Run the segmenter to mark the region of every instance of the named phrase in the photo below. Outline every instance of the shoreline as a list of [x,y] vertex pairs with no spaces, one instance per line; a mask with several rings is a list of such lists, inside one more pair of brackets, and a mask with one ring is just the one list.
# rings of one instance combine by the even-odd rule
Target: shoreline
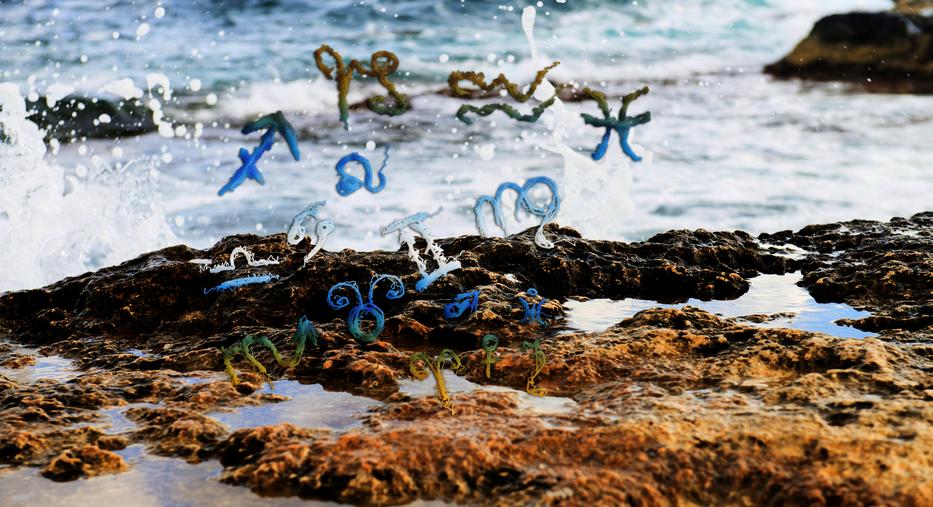
[[[420,292],[413,291],[417,271],[404,252],[321,252],[302,268],[303,250],[287,246],[283,236],[230,235],[204,252],[177,245],[42,288],[0,295],[0,404],[0,463],[32,468],[57,481],[126,471],[135,465],[123,450],[144,447],[147,454],[222,464],[221,481],[268,495],[387,505],[423,499],[460,503],[557,502],[574,505],[603,501],[730,503],[739,499],[806,504],[844,497],[844,504],[927,501],[933,489],[923,451],[933,445],[932,376],[925,364],[933,328],[933,211],[883,222],[853,221],[753,236],[741,232],[669,231],[638,243],[586,240],[573,230],[551,224],[545,228],[556,249],[537,250],[532,229],[503,240],[465,236],[437,240],[446,253],[459,255],[463,267]],[[721,317],[695,307],[645,309],[599,332],[573,331],[559,317],[570,313],[567,300],[640,298],[668,302],[739,298],[757,275],[799,272],[802,286],[819,302],[845,303],[872,314],[846,323],[878,335],[854,339],[754,323],[780,316]],[[347,332],[346,311],[333,311],[323,302],[331,284],[352,279],[365,287],[374,272],[400,275],[408,291],[399,300],[375,299],[386,315],[385,329],[373,345],[358,344]],[[279,349],[291,354],[295,322],[304,313],[320,333],[317,348],[309,346],[294,368],[280,368],[264,347],[252,349],[286,397],[266,388],[241,357],[232,363],[243,382],[235,386],[224,376],[221,350],[248,334],[268,336]],[[433,380],[412,384],[408,358],[415,351],[436,354],[443,347],[459,352],[465,368],[446,372],[454,415],[433,394]],[[235,246],[248,246],[259,260],[277,256],[282,263],[212,275],[188,261],[200,257],[222,262]],[[317,414],[325,396],[342,395],[334,407],[372,405],[348,414],[352,427],[302,423],[299,414]],[[58,380],[10,379],[8,371],[27,371],[44,356],[65,358],[73,366]],[[548,328],[522,322],[517,297],[533,286],[543,298]],[[475,311],[455,322],[443,318],[441,308],[457,294],[476,287],[482,292]],[[539,338],[546,361],[535,381],[549,398],[529,398],[524,391],[535,361],[519,345]],[[204,296],[205,287],[260,271],[281,276],[265,284]],[[270,404],[284,404],[276,416],[230,427],[215,416]],[[488,332],[499,336],[498,360],[487,379],[479,339]],[[128,422],[114,429],[111,411],[118,410]],[[372,401],[358,405],[349,395]]]

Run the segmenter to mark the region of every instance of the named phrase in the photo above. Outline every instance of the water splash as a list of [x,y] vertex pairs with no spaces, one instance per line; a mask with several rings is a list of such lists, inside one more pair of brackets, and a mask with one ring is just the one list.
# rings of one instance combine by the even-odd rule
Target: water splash
[[143,251],[151,251],[176,242],[153,188],[160,174],[146,161],[135,161],[117,167],[98,157],[91,158],[91,167],[64,168],[46,159],[46,150],[39,127],[27,119],[25,101],[17,84],[0,83],[0,189],[0,234],[6,246],[0,252],[0,263],[5,267],[0,274],[0,290],[13,290],[41,286],[63,278],[124,261]]

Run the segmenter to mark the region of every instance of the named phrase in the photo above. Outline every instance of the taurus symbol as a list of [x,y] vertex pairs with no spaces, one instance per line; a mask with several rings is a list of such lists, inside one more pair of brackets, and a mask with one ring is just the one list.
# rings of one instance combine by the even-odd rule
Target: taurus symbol
[[[368,301],[364,301],[358,286],[355,281],[337,283],[328,290],[327,301],[332,309],[337,310],[347,307],[350,303],[349,297],[334,295],[335,291],[345,288],[355,294],[358,304],[350,310],[348,318],[348,325],[351,335],[361,344],[374,343],[384,328],[385,317],[383,312],[373,301],[373,294],[377,284],[384,279],[392,283],[386,294],[387,299],[398,299],[404,296],[405,292],[404,285],[400,278],[395,275],[375,275],[371,280],[368,295]],[[362,320],[365,314],[370,315],[375,322],[374,328],[366,333],[362,328]]]

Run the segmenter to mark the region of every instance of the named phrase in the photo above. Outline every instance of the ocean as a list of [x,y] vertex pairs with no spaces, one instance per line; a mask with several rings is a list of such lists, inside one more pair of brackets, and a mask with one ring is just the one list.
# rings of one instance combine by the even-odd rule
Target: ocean
[[[173,244],[207,247],[227,234],[285,232],[293,216],[312,202],[327,200],[321,215],[337,223],[325,249],[397,249],[397,235],[381,236],[380,227],[411,213],[442,210],[426,223],[436,237],[476,233],[473,206],[479,195],[494,193],[499,183],[549,175],[560,186],[561,210],[556,221],[593,238],[635,241],[672,228],[741,229],[754,234],[850,219],[886,219],[931,209],[933,198],[933,102],[929,97],[863,93],[846,84],[777,81],[761,73],[762,67],[786,54],[826,13],[889,9],[891,1],[593,0],[514,2],[438,0],[376,1],[238,1],[233,2],[51,1],[0,2],[0,118],[7,142],[0,144],[0,291],[37,287]],[[579,113],[599,114],[593,101],[555,104],[537,123],[516,123],[499,112],[466,126],[454,116],[459,105],[494,102],[456,99],[441,94],[451,70],[477,70],[527,84],[538,69],[559,60],[547,80],[605,90],[614,109],[620,96],[646,85],[652,90],[629,107],[631,115],[650,110],[652,122],[632,129],[631,141],[644,160],[635,164],[621,153],[614,136],[606,159],[596,163],[589,157],[603,131],[583,124]],[[160,132],[116,140],[64,138],[45,143],[22,109],[23,98],[62,97],[70,93],[118,100],[117,94],[134,95],[159,113]],[[336,85],[316,69],[312,52],[325,42],[349,59],[368,61],[373,51],[392,50],[401,62],[392,79],[412,100],[412,111],[394,118],[352,108],[347,131],[338,120]],[[237,150],[257,146],[259,135],[238,132],[245,122],[281,109],[297,129],[303,159],[294,161],[281,141],[259,163],[267,184],[248,183],[220,198],[216,193],[238,166]],[[335,162],[348,152],[359,151],[379,166],[385,145],[391,146],[384,191],[337,195]],[[373,80],[354,79],[348,96],[351,104],[383,91]],[[518,221],[507,212],[509,234],[537,224],[530,216]],[[547,96],[540,94],[518,108],[525,113]]]

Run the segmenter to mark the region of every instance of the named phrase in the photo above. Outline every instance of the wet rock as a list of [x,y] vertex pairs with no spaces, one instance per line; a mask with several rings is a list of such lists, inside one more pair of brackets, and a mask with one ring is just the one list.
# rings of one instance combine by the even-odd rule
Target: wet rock
[[50,108],[45,97],[41,97],[35,102],[27,101],[27,111],[31,112],[29,119],[38,125],[45,133],[45,138],[64,140],[87,138],[111,138],[130,137],[156,131],[157,127],[152,119],[152,111],[138,99],[112,101],[107,99],[70,95],[57,101]]
[[[39,346],[41,354],[71,357],[82,370],[68,382],[39,381],[26,385],[0,378],[0,461],[16,466],[62,467],[81,460],[69,454],[89,445],[101,450],[142,443],[153,453],[196,461],[218,459],[225,468],[221,480],[261,493],[384,506],[431,499],[466,504],[782,504],[799,505],[926,504],[933,496],[928,450],[933,446],[933,385],[931,331],[933,213],[883,222],[855,221],[763,235],[757,239],[740,232],[671,231],[637,243],[584,240],[572,229],[548,226],[555,250],[537,250],[531,230],[505,240],[466,236],[439,241],[446,252],[459,255],[464,267],[421,293],[410,291],[398,301],[375,294],[388,319],[378,342],[362,346],[347,334],[346,311],[332,311],[323,301],[331,284],[352,279],[366,285],[373,272],[399,274],[410,289],[418,277],[405,252],[325,252],[302,268],[303,251],[287,247],[282,236],[230,236],[208,250],[173,247],[39,289],[0,295],[0,338]],[[669,301],[739,297],[755,275],[802,271],[802,284],[819,301],[846,302],[873,314],[852,324],[878,332],[877,338],[846,339],[819,333],[749,324],[772,316],[724,318],[694,307],[647,309],[601,332],[581,333],[565,328],[562,302],[569,298],[637,298]],[[252,350],[272,379],[287,378],[373,398],[372,409],[351,415],[363,424],[332,430],[281,424],[228,432],[211,414],[283,400],[242,357],[233,362],[243,382],[234,387],[224,376],[221,349],[246,335],[267,336],[285,355],[294,351],[291,337],[299,316],[307,314],[321,333],[318,348],[309,347],[295,368],[281,369],[263,346]],[[434,395],[408,395],[409,357],[418,350],[434,356],[444,347],[461,353],[463,369],[445,372],[454,414]],[[212,276],[189,262],[192,258],[225,259],[234,246],[247,246],[258,256],[280,256],[282,264]],[[224,280],[262,271],[282,276],[269,284],[204,296],[204,290]],[[441,308],[459,292],[480,288],[478,310],[458,320],[444,320]],[[522,322],[521,298],[534,286],[546,299],[547,327]],[[539,339],[546,361],[534,381],[550,398],[535,398],[522,392],[536,364],[520,344]],[[498,359],[487,378],[479,339],[488,332],[499,335]],[[108,416],[119,410],[127,422],[105,433]],[[17,353],[0,343],[0,361]],[[311,405],[294,410],[335,410]]]
[[854,12],[827,16],[818,21],[809,35],[795,47],[793,51],[782,59],[765,67],[765,72],[780,78],[797,78],[824,81],[846,81],[871,91],[911,93],[933,93],[933,17],[895,12]]
[[807,255],[800,265],[804,277],[801,283],[818,302],[845,302],[857,308],[870,310],[874,315],[849,323],[862,329],[876,331],[887,329],[922,330],[933,325],[933,213],[919,213],[910,218],[895,218],[886,223],[860,220],[828,225],[808,226],[795,233],[789,231],[773,234],[764,234],[759,238],[768,243],[795,245],[807,251]]
[[136,435],[154,443],[150,448],[151,452],[162,455],[179,456],[192,463],[196,463],[211,455],[213,448],[226,432],[222,425],[210,418],[189,410],[170,408],[146,408],[140,407],[127,410],[126,417],[139,425]]
[[46,466],[42,470],[42,475],[57,482],[71,481],[80,478],[94,477],[99,475],[117,473],[128,470],[129,467],[119,455],[92,445],[88,445],[75,449],[67,450],[55,458]]

